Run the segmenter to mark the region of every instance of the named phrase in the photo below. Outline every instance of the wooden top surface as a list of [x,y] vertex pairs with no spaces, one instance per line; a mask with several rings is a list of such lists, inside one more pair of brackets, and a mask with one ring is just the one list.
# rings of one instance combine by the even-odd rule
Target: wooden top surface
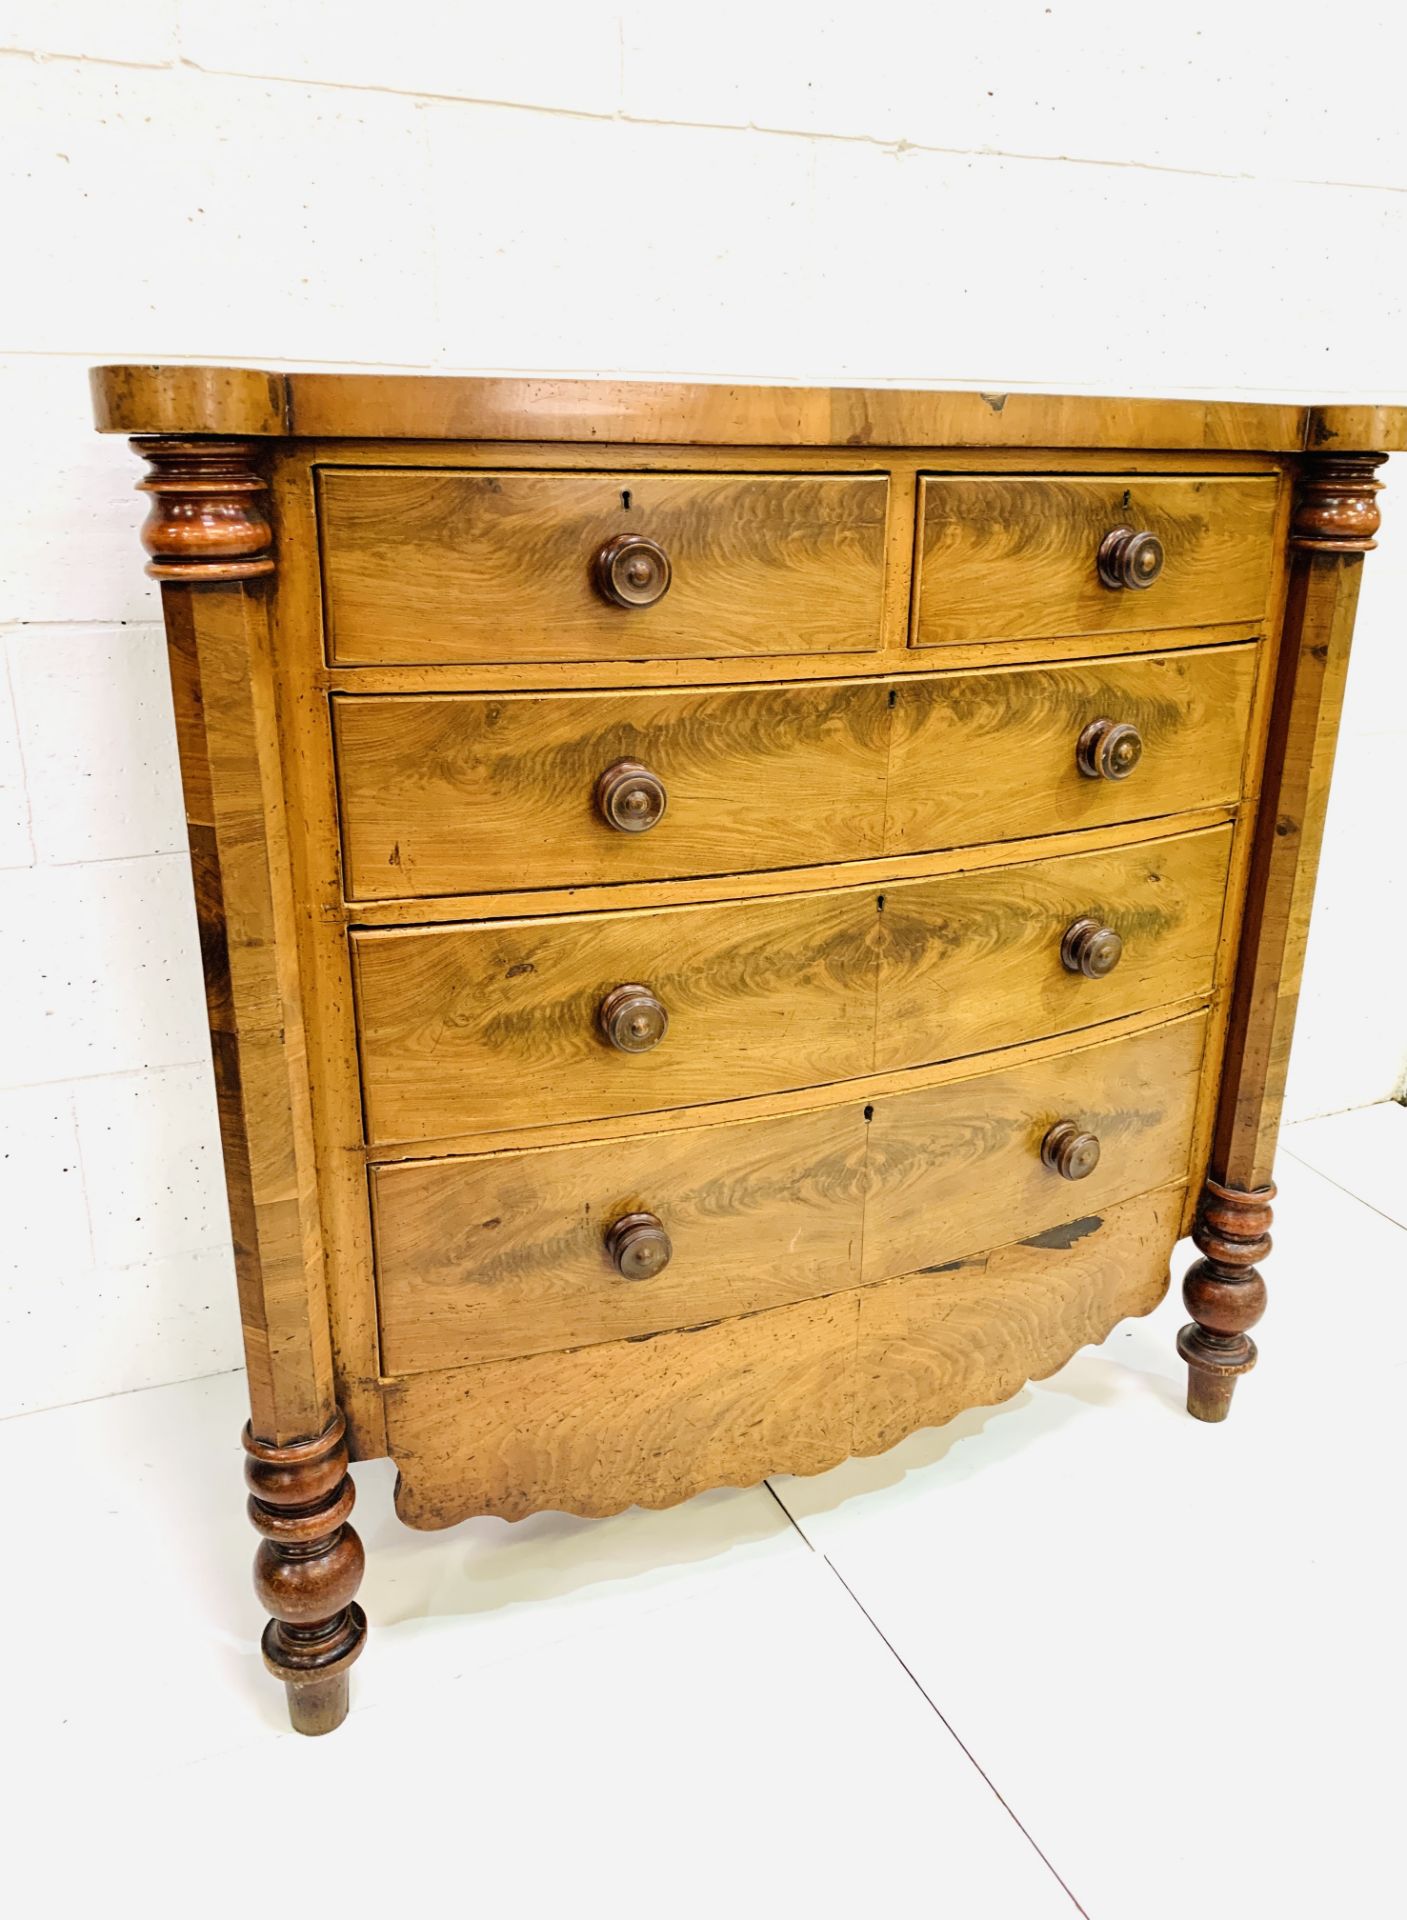
[[120,365],[91,370],[95,421],[100,431],[139,434],[375,439],[379,438],[775,447],[1124,448],[1135,450],[1389,452],[1407,449],[1407,406],[1268,404],[1180,399],[1138,399],[963,391],[687,384],[615,380],[273,372],[228,367]]

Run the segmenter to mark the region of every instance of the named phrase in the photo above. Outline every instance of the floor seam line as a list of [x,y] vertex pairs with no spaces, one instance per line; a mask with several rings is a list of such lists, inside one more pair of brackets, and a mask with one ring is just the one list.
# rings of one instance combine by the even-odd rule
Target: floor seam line
[[1407,1232],[1407,1224],[1388,1213],[1303,1156],[1292,1147],[1285,1145],[1282,1150],[1304,1167],[1342,1193],[1400,1230]]
[[762,1485],[771,1496],[809,1551],[816,1552],[816,1548],[785,1504],[769,1479],[764,1479]]
[[825,1563],[856,1607],[939,1721],[979,1775],[1015,1826],[1070,1900],[1077,1913],[1087,1920],[1089,1916],[1068,1884],[1000,1791],[911,1668],[848,1583],[829,1555],[821,1555]]

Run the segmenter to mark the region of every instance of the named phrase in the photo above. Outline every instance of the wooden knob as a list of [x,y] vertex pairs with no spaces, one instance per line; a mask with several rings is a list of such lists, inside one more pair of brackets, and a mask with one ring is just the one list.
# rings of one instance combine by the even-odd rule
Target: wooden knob
[[1058,1122],[1047,1132],[1042,1143],[1041,1156],[1044,1164],[1065,1179],[1074,1181],[1088,1177],[1099,1163],[1100,1147],[1097,1137],[1080,1129],[1076,1122],[1067,1119]]
[[1092,917],[1082,917],[1071,923],[1062,937],[1060,954],[1063,965],[1070,971],[1094,979],[1103,978],[1112,972],[1119,963],[1122,953],[1122,941],[1118,933]]
[[652,1278],[667,1266],[672,1256],[672,1242],[660,1219],[651,1212],[636,1212],[621,1217],[606,1230],[605,1243],[610,1258],[620,1275],[630,1281]]
[[604,1039],[616,1049],[629,1053],[643,1053],[656,1047],[667,1034],[669,1021],[665,1007],[648,987],[640,984],[624,984],[610,990],[598,1007],[598,1025]]
[[653,541],[638,535],[621,534],[608,541],[596,555],[593,569],[596,586],[605,599],[618,606],[629,609],[642,608],[654,604],[668,591],[671,581],[671,564],[663,548]]
[[1163,569],[1165,555],[1162,543],[1156,535],[1148,531],[1121,526],[1104,535],[1097,552],[1097,567],[1100,579],[1105,586],[1116,589],[1146,590],[1154,584]]
[[596,788],[596,806],[607,825],[622,832],[637,833],[648,831],[663,818],[667,805],[666,789],[660,778],[641,763],[633,760],[622,760],[615,763],[600,776]]
[[1085,777],[1113,780],[1127,779],[1138,765],[1143,753],[1143,740],[1137,726],[1103,717],[1092,722],[1082,731],[1077,742],[1076,757],[1079,770]]

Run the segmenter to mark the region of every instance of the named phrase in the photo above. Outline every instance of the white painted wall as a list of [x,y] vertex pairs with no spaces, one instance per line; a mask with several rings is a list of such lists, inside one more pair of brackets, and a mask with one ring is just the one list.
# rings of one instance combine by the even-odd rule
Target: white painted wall
[[[327,0],[0,0],[0,417],[6,425],[0,511],[0,1124],[6,1290],[0,1298],[0,1412],[50,1404],[238,1364],[239,1350],[157,600],[140,569],[135,461],[89,430],[86,365],[115,358],[948,384],[1074,390],[1407,400],[1407,139],[1397,7],[1363,1],[1328,32],[1323,6],[1063,4],[629,5]],[[1407,1058],[1402,769],[1407,742],[1407,497],[1387,496],[1388,541],[1370,564],[1290,1101],[1304,1115],[1391,1096]]]

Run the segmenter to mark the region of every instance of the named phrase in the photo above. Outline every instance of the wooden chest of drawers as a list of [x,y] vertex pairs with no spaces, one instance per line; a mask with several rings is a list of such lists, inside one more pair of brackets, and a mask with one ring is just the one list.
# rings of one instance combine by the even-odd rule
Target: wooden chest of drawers
[[1186,1280],[1189,1410],[1217,1421],[1255,1356],[1278,1112],[1362,555],[1378,526],[1375,471],[1407,435],[1396,410],[256,373],[191,367],[98,369],[96,414],[150,462],[149,569],[162,583],[250,1378],[248,1466],[267,1659],[303,1732],[337,1725],[365,1635],[348,1458],[393,1457],[401,1517],[421,1528],[555,1507],[593,1515],[832,1464],[1011,1393],[1163,1297],[1173,1241],[1190,1226],[1203,1253]]

